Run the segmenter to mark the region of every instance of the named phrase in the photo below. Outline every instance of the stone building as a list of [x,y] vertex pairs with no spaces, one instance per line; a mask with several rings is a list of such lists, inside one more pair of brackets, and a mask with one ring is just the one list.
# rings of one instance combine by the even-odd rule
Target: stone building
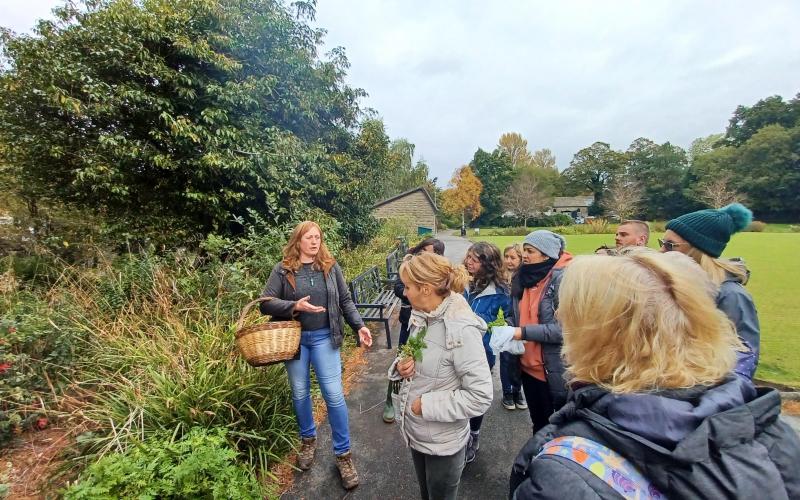
[[594,202],[594,198],[593,194],[588,196],[562,197],[555,197],[553,200],[553,206],[550,213],[564,213],[574,217],[578,215],[585,217],[588,216],[588,209]]
[[378,219],[397,217],[405,217],[410,219],[415,226],[418,234],[431,233],[436,233],[437,211],[436,205],[426,190],[422,187],[418,187],[382,201],[374,205],[372,215]]

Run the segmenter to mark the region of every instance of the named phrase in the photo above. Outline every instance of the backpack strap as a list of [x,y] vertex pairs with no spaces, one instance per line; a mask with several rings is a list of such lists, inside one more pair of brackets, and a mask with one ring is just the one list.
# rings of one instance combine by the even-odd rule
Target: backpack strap
[[568,459],[594,474],[626,499],[639,500],[666,500],[665,496],[656,489],[635,467],[632,463],[616,452],[607,447],[589,439],[576,436],[562,436],[545,443],[536,458],[546,455],[555,455]]

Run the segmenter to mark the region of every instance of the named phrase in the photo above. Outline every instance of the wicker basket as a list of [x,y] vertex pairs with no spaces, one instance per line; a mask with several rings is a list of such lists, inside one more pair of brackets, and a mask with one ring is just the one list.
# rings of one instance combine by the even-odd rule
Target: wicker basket
[[272,299],[272,297],[261,297],[245,305],[238,321],[235,342],[241,354],[251,366],[262,366],[293,359],[299,349],[301,334],[301,324],[297,321],[274,321],[266,322],[244,328],[242,326],[246,317],[252,306]]

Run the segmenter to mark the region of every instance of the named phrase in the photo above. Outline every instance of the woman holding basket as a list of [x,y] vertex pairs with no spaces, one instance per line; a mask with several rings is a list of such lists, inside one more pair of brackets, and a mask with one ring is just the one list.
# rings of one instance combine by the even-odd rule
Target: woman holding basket
[[341,269],[325,245],[321,228],[316,222],[304,221],[295,227],[287,244],[283,249],[283,260],[272,269],[262,296],[272,298],[260,305],[261,312],[277,320],[298,319],[302,328],[300,350],[296,358],[285,363],[292,394],[292,400],[302,442],[298,458],[298,468],[308,470],[312,465],[316,448],[316,430],[310,393],[310,365],[314,368],[326,406],[336,461],[344,488],[351,489],[358,485],[359,478],[351,456],[348,412],[343,392],[340,350],[344,333],[344,319],[357,332],[362,343],[369,347],[372,343],[371,332],[364,324],[351,298]]

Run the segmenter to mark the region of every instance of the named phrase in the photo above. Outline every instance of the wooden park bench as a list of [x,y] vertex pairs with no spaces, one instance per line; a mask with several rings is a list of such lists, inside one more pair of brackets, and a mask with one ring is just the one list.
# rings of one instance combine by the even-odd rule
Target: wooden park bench
[[391,285],[392,281],[382,279],[377,266],[373,266],[351,280],[349,287],[353,301],[362,318],[366,322],[380,322],[384,324],[387,342],[387,348],[392,349],[389,321],[400,300],[394,295]]
[[398,274],[400,265],[404,257],[405,253],[400,251],[402,249],[398,248],[388,254],[386,258],[386,273],[388,281],[393,281],[399,278]]
[[404,237],[400,236],[397,239],[397,245],[395,249],[386,256],[386,270],[387,280],[392,281],[398,279],[398,274],[399,268],[408,249],[407,244]]

